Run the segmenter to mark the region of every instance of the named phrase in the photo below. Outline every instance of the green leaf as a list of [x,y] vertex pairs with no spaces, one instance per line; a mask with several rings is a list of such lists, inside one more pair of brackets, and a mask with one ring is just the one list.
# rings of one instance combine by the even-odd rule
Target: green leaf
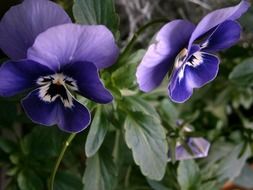
[[168,188],[161,183],[157,181],[147,179],[149,180],[147,180],[148,184],[153,188],[151,189],[158,190],[172,190]]
[[51,128],[42,127],[36,126],[31,133],[26,136],[25,135],[23,146],[23,152],[28,155],[33,156],[37,158],[47,158],[51,156],[57,156],[60,151],[62,147],[62,144],[65,139],[65,134],[60,131],[56,128],[55,129]]
[[236,178],[234,182],[238,185],[246,188],[251,189],[253,188],[253,169],[247,164],[246,163],[242,170],[241,175]]
[[33,171],[29,170],[22,170],[18,175],[17,179],[20,190],[43,190],[43,183],[42,181]]
[[94,118],[90,127],[90,130],[88,134],[85,146],[85,151],[87,156],[90,157],[94,155],[98,150],[102,144],[103,142],[109,127],[110,127],[110,124],[108,119],[106,115],[104,110],[102,110],[102,106],[98,106]]
[[136,77],[135,74],[137,65],[139,64],[145,52],[144,50],[138,50],[138,51],[129,56],[125,59],[124,59],[120,61],[125,63],[120,63],[120,62],[114,66],[121,65],[123,65],[117,69],[117,70],[113,72],[112,76],[112,80],[115,86],[116,86],[120,89],[125,89],[123,88],[129,89],[136,86],[137,85],[136,81]]
[[84,185],[84,190],[112,190],[114,186],[116,177],[116,168],[112,158],[108,153],[103,150],[104,151],[99,151],[98,153],[91,157],[87,159],[87,166],[84,175],[83,179]]
[[233,70],[230,74],[229,79],[236,83],[237,84],[243,86],[252,86],[253,84],[253,58],[249,58],[247,59],[233,69]]
[[173,128],[177,127],[177,121],[179,117],[179,113],[175,106],[174,105],[170,100],[166,99],[164,99],[161,104],[161,109],[159,109],[159,111],[161,114],[161,119],[162,117],[164,121],[170,125],[170,127],[174,127]]
[[14,151],[17,147],[15,143],[12,141],[6,139],[0,138],[0,149],[4,152],[9,154]]
[[168,150],[167,145],[165,131],[161,125],[159,120],[149,115],[147,115],[142,112],[135,112],[125,118],[126,120],[124,125],[125,131],[125,139],[128,147],[132,150],[134,159],[137,165],[139,165],[141,170],[144,175],[151,179],[156,180],[160,180],[164,177],[167,161],[167,154]]
[[81,178],[70,173],[64,172],[58,172],[56,176],[54,188],[54,190],[80,190],[84,187],[83,186]]
[[139,96],[128,96],[126,97],[125,97],[121,103],[122,103],[123,109],[127,108],[129,110],[132,112],[142,112],[146,114],[156,118],[159,119],[159,116],[155,108],[149,103],[151,102],[146,101],[146,100]]
[[198,165],[196,164],[194,160],[183,160],[185,161],[181,161],[178,168],[178,181],[182,190],[196,190],[199,188],[201,180],[200,177],[200,173]]
[[220,176],[219,179],[224,180],[222,179],[227,180],[227,179],[232,181],[233,180],[238,176],[239,176],[245,163],[251,152],[249,147],[248,144],[243,155],[240,156],[242,150],[244,146],[243,144],[238,144],[240,145],[235,146],[221,161],[219,164],[220,167],[219,168],[218,175]]
[[73,7],[73,11],[74,17],[77,23],[84,24],[100,24],[105,25],[115,34],[117,33],[119,25],[119,18],[115,11],[115,7],[114,2],[113,0],[75,0],[74,3]]

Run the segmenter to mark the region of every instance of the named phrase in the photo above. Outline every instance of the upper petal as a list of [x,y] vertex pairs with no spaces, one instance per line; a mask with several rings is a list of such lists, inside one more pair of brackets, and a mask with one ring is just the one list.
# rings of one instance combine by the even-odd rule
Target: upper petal
[[0,23],[0,47],[10,58],[15,60],[20,59],[26,58],[28,48],[32,46],[37,35],[49,28],[58,25],[72,22],[68,16],[62,8],[56,4],[50,1],[46,0],[25,0],[20,5],[14,6],[5,14]]
[[147,92],[152,90],[158,86],[162,81],[168,71],[170,67],[172,67],[175,59],[177,55],[187,44],[193,30],[194,30],[195,26],[191,23],[187,21],[181,20],[176,20],[167,24],[161,28],[156,37],[156,42],[151,45],[148,49],[141,62],[137,69],[136,75],[137,77],[137,81],[141,90]]
[[239,41],[241,32],[241,28],[239,24],[235,21],[228,20],[230,21],[226,21],[219,25],[215,31],[209,36],[207,40],[206,39],[204,43],[202,43],[206,46],[201,50],[211,52],[215,52],[228,48],[232,46],[237,42]]
[[41,34],[37,37],[34,44],[28,51],[28,57],[33,60],[35,60],[54,69],[54,70],[58,70],[66,64],[81,61],[85,61],[94,63],[98,69],[105,68],[115,63],[119,53],[119,50],[115,42],[114,38],[112,34],[105,26],[99,25],[92,25],[64,24],[64,25],[53,27]]
[[31,88],[35,83],[36,79],[40,76],[51,74],[52,72],[49,68],[45,67],[45,66],[31,60],[23,60],[19,61],[10,61],[3,64],[0,69],[0,95],[3,96],[12,96],[17,94],[21,92],[26,89]]
[[242,0],[238,5],[231,7],[220,9],[214,11],[205,16],[199,23],[196,28],[192,34],[192,35],[189,42],[188,49],[189,49],[192,44],[196,39],[200,37],[207,32],[213,28],[217,26],[227,20],[234,20],[238,19],[241,15],[247,11],[250,5],[250,3],[246,0]]
[[77,62],[70,64],[66,65],[63,69],[64,74],[72,78],[76,81],[78,89],[81,95],[90,99],[98,103],[108,103],[112,101],[113,97],[111,93],[105,88],[99,77],[98,70],[94,64],[89,62]]

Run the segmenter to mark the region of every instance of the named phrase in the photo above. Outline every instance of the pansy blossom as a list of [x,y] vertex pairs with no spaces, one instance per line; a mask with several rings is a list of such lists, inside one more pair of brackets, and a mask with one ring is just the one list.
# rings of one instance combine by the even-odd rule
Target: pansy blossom
[[110,66],[115,63],[119,53],[119,51],[112,33],[105,26],[99,25],[92,26],[73,24],[65,12],[57,5],[47,0],[25,0],[23,3],[14,7],[7,12],[0,23],[0,39],[1,49],[13,60],[5,62],[0,68],[0,96],[6,97],[13,96],[27,91],[31,91],[22,101],[22,105],[29,118],[36,123],[47,126],[58,125],[61,130],[74,133],[79,132],[86,128],[90,122],[90,115],[89,110],[76,99],[77,94],[98,103],[104,104],[109,103],[113,100],[113,96],[104,86],[99,77],[99,70]]
[[156,36],[155,43],[151,44],[137,69],[137,81],[141,90],[145,92],[148,92],[158,87],[171,68],[172,70],[168,87],[168,94],[172,101],[180,103],[184,102],[191,97],[194,88],[200,88],[214,79],[217,76],[220,59],[214,54],[219,51],[230,47],[240,40],[241,27],[235,20],[239,18],[242,14],[246,12],[249,6],[248,0],[244,0],[236,6],[220,9],[212,12],[207,15],[201,20],[197,26],[190,22],[185,20],[175,20],[163,26]]
[[[206,140],[204,138],[198,137],[189,137],[191,138],[187,138],[184,143],[187,145],[190,150],[186,149],[184,145],[181,142],[177,142],[175,149],[175,159],[178,160],[185,160],[190,159],[203,158],[208,156],[208,154],[210,147],[210,143]],[[168,157],[168,161],[172,160],[171,159],[171,154],[169,151]]]

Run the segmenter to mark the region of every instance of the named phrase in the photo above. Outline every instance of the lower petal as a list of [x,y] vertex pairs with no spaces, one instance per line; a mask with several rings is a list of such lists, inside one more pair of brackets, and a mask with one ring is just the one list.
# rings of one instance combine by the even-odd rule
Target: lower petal
[[191,64],[187,64],[185,68],[185,71],[188,85],[192,88],[199,88],[212,81],[217,75],[219,67],[219,58],[213,55],[207,53],[201,52],[200,56],[201,56],[200,60],[196,60],[193,65]]
[[54,103],[49,103],[45,102],[39,98],[39,90],[35,90],[32,92],[22,100],[22,105],[26,113],[31,120],[35,123],[36,123],[47,126],[51,126],[56,124],[57,122],[58,111],[59,107],[59,103],[53,102]]
[[87,108],[76,100],[73,100],[73,102],[74,106],[71,108],[67,108],[62,104],[60,104],[58,112],[58,123],[59,128],[66,132],[75,133],[79,132],[87,128],[90,123],[91,117],[90,119],[90,114]]
[[60,129],[66,132],[75,133],[80,132],[88,126],[90,122],[90,114],[87,108],[74,99],[72,108],[64,107],[64,105],[59,98],[52,102],[45,102],[39,98],[39,90],[35,90],[22,100],[22,104],[25,111],[29,118],[35,123],[47,126],[58,125]]
[[168,94],[172,101],[176,102],[177,103],[182,103],[189,99],[193,92],[193,90],[188,84],[187,78],[185,76],[185,72],[183,68],[173,72],[172,75],[168,88]]

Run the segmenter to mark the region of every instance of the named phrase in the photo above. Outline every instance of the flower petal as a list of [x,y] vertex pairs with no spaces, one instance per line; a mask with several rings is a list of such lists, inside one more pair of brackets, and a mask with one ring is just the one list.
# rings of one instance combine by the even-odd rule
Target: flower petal
[[[185,74],[188,81],[188,83],[191,87],[192,88],[199,88],[203,86],[213,80],[217,75],[219,67],[219,62],[220,64],[219,58],[213,55],[207,53],[201,52],[200,55],[201,56],[199,59],[196,55],[195,58],[197,60],[191,61],[193,62],[189,64],[189,61],[185,69]],[[195,55],[194,53],[193,56]]]
[[212,33],[204,43],[206,47],[205,47],[201,50],[205,51],[210,52],[215,52],[228,48],[232,46],[237,42],[239,41],[241,32],[241,28],[239,24],[237,22],[229,20],[230,21],[226,21],[219,25],[216,30]]
[[141,62],[137,69],[136,75],[137,77],[137,81],[141,90],[147,92],[152,90],[160,84],[170,68],[172,67],[174,62],[177,55],[187,44],[191,34],[195,27],[192,23],[182,20],[176,20],[169,23],[162,27],[162,28],[158,33],[156,37],[156,42],[151,45],[148,49]]
[[189,60],[184,66],[174,71],[172,74],[171,80],[168,87],[169,93],[170,98],[175,102],[180,103],[182,103],[189,99],[193,92],[193,88],[199,88],[211,81],[215,78],[218,72],[219,60],[216,56],[203,52],[196,52]]
[[168,88],[168,94],[171,100],[177,103],[182,103],[189,99],[193,92],[193,90],[189,84],[185,75],[185,70],[186,69],[182,68],[175,71],[173,71],[172,75]]
[[51,103],[45,102],[39,98],[39,89],[35,90],[26,96],[22,101],[22,105],[28,117],[35,123],[36,123],[47,126],[51,126],[57,124],[58,116],[58,111],[60,103],[61,102],[55,103],[57,102]]
[[58,123],[59,128],[66,132],[75,133],[80,132],[86,128],[87,128],[90,123],[90,119],[91,121],[89,110],[83,105],[77,101],[75,100],[73,100],[74,106],[70,109],[63,106],[65,105],[61,104],[60,104],[58,112],[58,120],[57,125]]
[[115,43],[114,38],[112,34],[105,26],[99,25],[90,25],[64,24],[64,25],[53,27],[49,29],[45,32],[39,35],[36,39],[33,47],[29,49],[28,53],[28,57],[33,60],[35,60],[54,69],[54,70],[58,70],[66,64],[81,61],[91,62],[95,64],[98,69],[109,67],[110,65],[114,64],[118,56],[119,50]]
[[176,148],[176,160],[184,160],[196,158],[202,158],[207,156],[210,147],[210,143],[206,140],[203,138],[190,138],[188,143],[187,143],[190,148],[191,149],[193,154],[192,154],[189,152],[181,145]]
[[105,88],[103,84],[99,78],[98,70],[96,66],[92,63],[88,62],[77,62],[70,64],[66,65],[63,69],[64,74],[68,76],[73,78],[76,81],[80,94],[98,103],[102,103],[103,104],[111,102],[113,98],[112,94]]
[[53,26],[72,22],[68,16],[62,8],[56,4],[50,1],[46,0],[24,0],[23,3],[13,7],[5,14],[1,21],[0,26],[0,48],[12,59],[16,60],[26,58],[28,48],[32,46],[37,35],[49,28]]
[[1,66],[0,71],[0,95],[3,96],[12,96],[17,94],[27,89],[32,87],[35,83],[36,79],[40,76],[41,76],[53,73],[50,69],[38,63],[31,60],[22,60],[20,61],[11,61],[7,62]]
[[192,35],[189,42],[188,48],[189,50],[191,46],[194,41],[213,28],[217,26],[227,20],[235,20],[242,16],[241,15],[247,11],[250,5],[250,3],[246,0],[242,0],[238,5],[221,9],[216,10],[212,12],[207,15],[201,20],[192,34]]
[[75,100],[73,100],[73,108],[68,108],[64,107],[63,103],[58,99],[51,103],[45,102],[39,98],[39,90],[35,90],[30,93],[27,97],[22,100],[22,104],[25,111],[29,118],[35,123],[47,126],[51,126],[57,124],[61,130],[68,132],[74,133],[79,132],[86,128],[90,122],[90,114],[87,108]]

